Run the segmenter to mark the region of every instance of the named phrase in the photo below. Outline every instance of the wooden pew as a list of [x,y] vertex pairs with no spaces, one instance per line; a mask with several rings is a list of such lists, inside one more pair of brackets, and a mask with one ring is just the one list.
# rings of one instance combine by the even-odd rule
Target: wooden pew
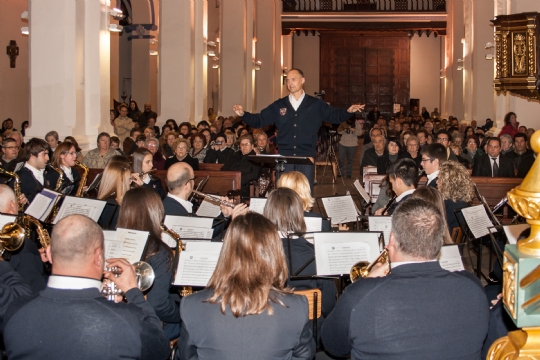
[[224,164],[212,163],[199,163],[199,170],[204,171],[212,170],[213,171],[220,171]]
[[[239,190],[241,187],[241,172],[237,171],[202,170],[194,171],[197,183],[207,176],[211,176],[202,191],[209,194],[214,194],[222,196],[226,196],[228,191],[233,190]],[[167,193],[168,190],[166,180],[167,171],[163,170],[158,170],[153,174],[161,179],[164,188]],[[87,184],[88,185],[92,182],[97,175],[103,171],[102,169],[89,169]],[[78,166],[77,168],[82,176],[82,171]],[[220,165],[219,163],[214,165]]]

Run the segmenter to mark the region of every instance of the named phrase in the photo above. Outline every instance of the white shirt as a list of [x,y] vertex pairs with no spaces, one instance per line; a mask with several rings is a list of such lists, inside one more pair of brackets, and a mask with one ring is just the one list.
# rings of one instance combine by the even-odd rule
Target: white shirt
[[302,95],[298,98],[300,99],[296,100],[293,94],[289,94],[289,100],[291,104],[295,111],[297,111],[299,107],[305,96],[305,93],[302,89]]
[[391,268],[394,268],[402,265],[411,264],[417,264],[421,263],[434,262],[439,261],[435,259],[434,260],[418,261],[413,261],[395,262],[391,262]]
[[51,275],[49,277],[47,286],[51,288],[60,289],[78,290],[92,288],[96,288],[101,291],[102,287],[101,281],[94,279],[82,277],[76,277],[57,275]]
[[39,183],[40,182],[43,186],[44,184],[44,169],[40,170],[39,170],[32,166],[27,163],[29,162],[26,162],[24,166],[25,167],[31,171],[33,175]]
[[413,193],[416,189],[411,189],[409,190],[408,190],[404,192],[396,198],[396,203],[399,203],[404,197]]
[[428,175],[427,176],[428,181],[426,185],[430,183],[433,180],[438,177],[439,173],[439,170],[436,171]]
[[186,200],[180,198],[174,195],[169,192],[167,196],[173,199],[178,202],[186,209],[188,213],[192,213],[193,204],[190,202]]
[[60,168],[64,171],[65,175],[69,178],[69,180],[73,182],[73,176],[72,169],[67,167],[63,165],[61,165]]
[[149,174],[145,174],[143,179],[142,180],[144,184],[148,184],[150,181],[151,180]]

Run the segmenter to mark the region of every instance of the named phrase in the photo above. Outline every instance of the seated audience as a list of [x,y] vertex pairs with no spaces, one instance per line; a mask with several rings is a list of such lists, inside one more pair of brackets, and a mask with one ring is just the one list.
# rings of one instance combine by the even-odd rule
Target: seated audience
[[385,139],[382,135],[382,131],[379,129],[372,129],[370,133],[371,139],[370,143],[362,147],[360,162],[360,180],[363,181],[363,171],[366,166],[372,166],[376,167],[378,158],[383,157],[385,150]]
[[351,359],[479,359],[489,323],[489,306],[480,281],[473,275],[465,271],[453,272],[443,270],[437,260],[442,245],[445,227],[442,215],[435,206],[421,199],[409,199],[397,208],[392,218],[392,229],[387,248],[389,254],[390,266],[380,264],[375,266],[368,277],[359,280],[347,287],[331,314],[325,320],[322,331],[322,340],[326,350],[332,355],[344,357],[350,354]]
[[501,139],[496,137],[490,137],[487,142],[487,154],[480,156],[473,166],[472,176],[499,177],[514,177],[514,166],[511,158],[501,154]]
[[513,142],[513,137],[508,134],[504,134],[499,137],[501,141],[501,154],[505,155],[513,152],[514,151]]
[[230,156],[221,169],[223,171],[241,171],[241,191],[242,197],[246,198],[250,195],[249,191],[250,181],[259,179],[261,171],[261,167],[251,162],[248,157],[250,155],[255,155],[253,148],[253,141],[251,135],[245,135],[240,138],[240,150]]
[[111,148],[113,149],[119,154],[123,156],[127,156],[120,147],[120,139],[116,136],[111,136],[110,141],[111,139]]
[[452,231],[454,228],[459,227],[459,223],[456,217],[454,210],[470,206],[475,195],[473,182],[466,168],[456,162],[450,161],[444,163],[441,165],[438,180],[438,187],[443,197],[446,210],[446,216],[449,231]]
[[467,168],[471,167],[470,166],[470,163],[466,159],[462,157],[462,150],[461,145],[455,144],[451,144],[450,147],[451,151],[455,154],[458,160],[458,162]]
[[275,149],[274,145],[270,144],[268,140],[268,136],[264,131],[260,131],[255,137],[256,141],[256,145],[255,150],[258,154],[276,154],[277,152],[276,147]]
[[48,143],[49,147],[49,157],[52,158],[52,154],[53,154],[57,146],[60,144],[58,132],[54,131],[49,131],[45,136],[45,141]]
[[175,154],[167,159],[165,163],[165,170],[167,170],[174,164],[180,162],[184,162],[188,164],[195,170],[199,170],[199,162],[195,159],[190,156],[189,153],[191,147],[190,140],[183,138],[178,138],[173,145],[174,151],[175,149]]
[[153,165],[155,169],[160,170],[164,170],[165,166],[165,159],[163,155],[159,149],[159,141],[155,138],[147,138],[145,145],[146,149],[147,149],[152,153],[153,157]]
[[130,132],[130,136],[126,137],[126,139],[124,140],[122,148],[123,148],[123,152],[128,155],[131,155],[136,148],[137,148],[136,142],[137,136],[141,135],[141,131],[137,128],[133,128]]
[[422,157],[419,151],[420,147],[419,146],[419,141],[417,137],[413,135],[412,135],[407,138],[407,139],[405,143],[406,151],[406,157],[410,158],[415,161],[416,165],[420,168],[421,167],[421,163]]
[[[136,150],[133,154],[133,159],[132,170],[133,172],[131,176],[132,181],[139,186],[148,187],[146,188],[152,189],[163,199],[166,194],[161,181],[159,177],[153,175],[148,173],[153,169],[153,155],[149,150],[142,148]],[[141,177],[140,174],[144,174],[145,174]]]
[[110,136],[107,132],[103,132],[98,135],[97,140],[97,148],[89,151],[84,157],[83,164],[90,168],[104,169],[107,164],[112,157],[118,154],[110,145]]
[[195,159],[200,163],[204,162],[204,160],[206,156],[207,151],[206,144],[206,140],[205,136],[200,133],[196,133],[191,136],[190,141],[191,139],[191,145],[190,156]]
[[449,132],[445,130],[439,130],[436,135],[436,137],[437,143],[442,144],[446,149],[447,154],[447,158],[445,159],[450,160],[457,161],[457,157],[455,155],[451,150],[449,147],[451,143],[451,136]]
[[312,359],[315,353],[315,345],[308,316],[308,303],[305,297],[293,295],[285,285],[287,278],[287,265],[282,246],[274,225],[260,214],[248,213],[233,220],[224,240],[217,266],[206,289],[183,299],[180,308],[182,322],[176,359],[186,359],[199,358],[225,360],[270,358],[275,359]]
[[[91,219],[81,215],[71,215],[61,220],[55,225],[51,238],[51,244],[47,249],[47,256],[52,264],[52,274],[48,282],[47,288],[38,294],[18,299],[11,305],[4,320],[3,332],[7,355],[11,359],[31,358],[48,359],[129,359],[165,359],[170,352],[169,343],[152,308],[138,288],[134,268],[124,259],[107,259],[107,267],[118,266],[123,272],[118,278],[108,271],[104,276],[113,281],[124,293],[128,303],[117,303],[107,300],[100,292],[104,266],[104,239],[102,230]],[[84,341],[80,340],[84,333]]]
[[516,173],[516,177],[520,178],[524,178],[527,174],[532,166],[535,160],[535,156],[532,150],[527,148],[527,134],[519,133],[514,136],[514,151],[507,155],[513,160],[514,168],[514,172]]
[[174,144],[177,138],[178,137],[176,132],[172,131],[170,131],[163,137],[165,137],[165,141],[161,146],[161,150],[164,156],[167,158],[174,156]]
[[484,155],[484,151],[480,148],[480,141],[476,135],[472,135],[467,137],[466,143],[466,147],[463,149],[462,156],[464,158],[469,162],[471,167],[473,167],[475,162],[480,156]]
[[234,151],[226,145],[226,136],[223,134],[217,134],[214,142],[208,149],[204,161],[206,163],[217,163],[224,164],[228,157],[234,153]]

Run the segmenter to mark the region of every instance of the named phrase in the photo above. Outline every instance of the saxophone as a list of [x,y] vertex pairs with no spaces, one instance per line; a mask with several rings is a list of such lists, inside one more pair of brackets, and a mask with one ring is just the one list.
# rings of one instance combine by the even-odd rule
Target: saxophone
[[18,175],[12,172],[7,171],[2,168],[0,168],[0,173],[2,173],[14,179],[14,190],[16,198],[16,200],[18,204],[18,211],[21,212],[25,209],[23,205],[20,201],[21,190],[20,183],[20,179]]
[[36,227],[36,232],[38,236],[42,248],[46,249],[50,244],[50,238],[49,234],[46,229],[44,229],[40,222],[36,219],[28,215],[24,215],[22,218],[22,222],[23,226],[28,233],[32,224]]
[[87,166],[84,165],[78,161],[75,161],[76,166],[78,166],[83,170],[83,174],[81,177],[75,196],[78,197],[83,197],[83,189],[86,184],[89,170]]
[[[180,238],[180,235],[174,231],[168,228],[165,224],[161,224],[161,227],[162,231],[172,237],[177,243],[175,258],[179,259],[181,252],[181,251],[185,249],[185,244],[183,244]],[[184,297],[192,294],[193,290],[191,286],[183,286],[181,291],[180,292],[180,296]],[[176,268],[174,269],[176,272]],[[175,266],[176,267],[176,263]]]
[[56,186],[54,190],[59,192],[62,186],[63,180],[63,171],[61,170],[56,168],[50,164],[47,164],[48,166],[57,172],[58,172],[59,176],[59,177],[57,181]]

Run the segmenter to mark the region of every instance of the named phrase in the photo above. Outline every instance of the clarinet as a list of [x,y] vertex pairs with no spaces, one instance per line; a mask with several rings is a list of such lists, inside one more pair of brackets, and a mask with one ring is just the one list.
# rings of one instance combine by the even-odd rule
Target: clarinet
[[384,215],[390,208],[394,203],[396,200],[397,196],[395,194],[388,202],[383,209],[382,215]]

